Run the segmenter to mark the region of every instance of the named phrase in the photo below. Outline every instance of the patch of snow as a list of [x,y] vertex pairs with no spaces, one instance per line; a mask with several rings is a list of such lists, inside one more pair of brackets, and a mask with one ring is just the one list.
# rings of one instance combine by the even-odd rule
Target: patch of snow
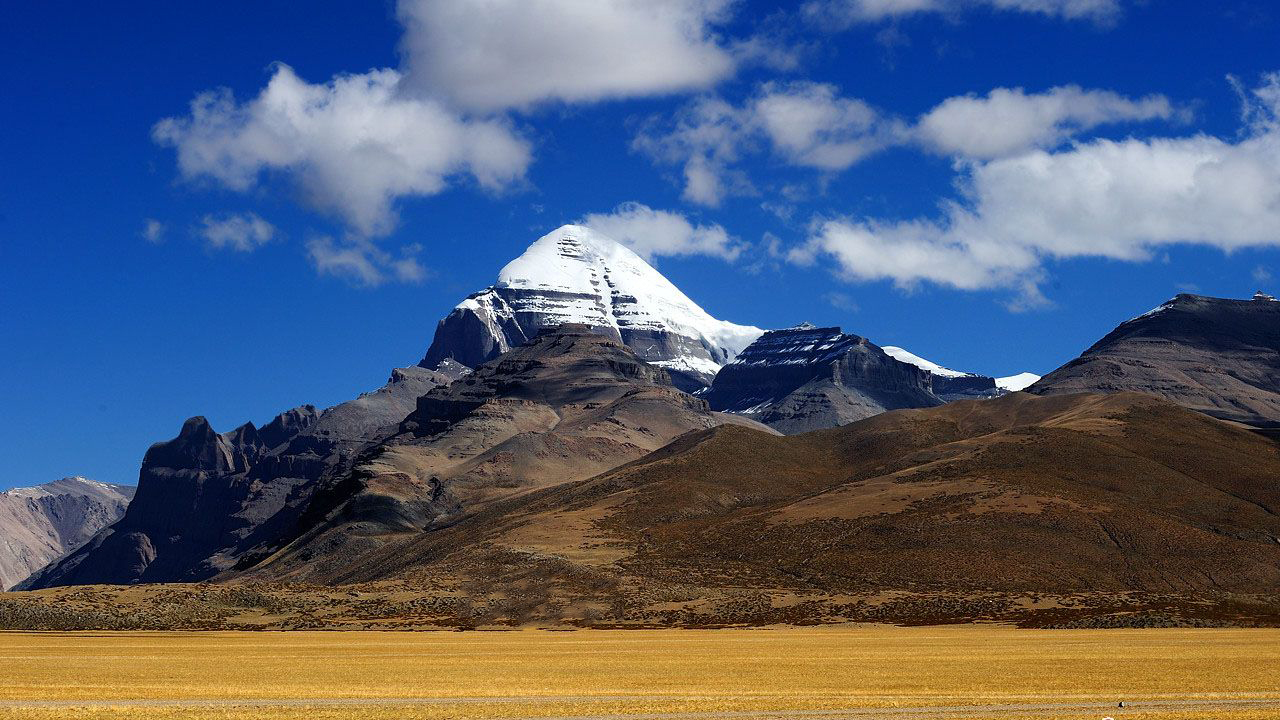
[[714,376],[722,366],[709,359],[690,356],[683,356],[675,359],[649,361],[650,364],[670,370],[674,370]]
[[995,379],[997,387],[1008,392],[1015,392],[1023,390],[1041,379],[1041,376],[1028,372],[1024,372],[1014,375]]
[[928,371],[937,376],[951,378],[969,376],[974,374],[954,370],[944,367],[920,357],[900,347],[892,346],[883,346],[882,350],[891,357],[901,362],[907,363]]
[[1126,321],[1124,322],[1132,322],[1144,318],[1153,316],[1168,310],[1172,308],[1176,302],[1176,298],[1168,301],[1148,311]]

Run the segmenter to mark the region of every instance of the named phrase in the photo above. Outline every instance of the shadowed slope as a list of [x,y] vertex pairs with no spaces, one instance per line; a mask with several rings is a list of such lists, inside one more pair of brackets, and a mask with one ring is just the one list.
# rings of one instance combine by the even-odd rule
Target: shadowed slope
[[751,421],[710,411],[704,401],[675,389],[666,370],[641,361],[631,349],[582,325],[565,324],[481,366],[463,379],[422,396],[395,436],[368,451],[347,475],[328,485],[298,525],[300,535],[256,571],[269,576],[331,582],[367,571],[365,555],[407,536],[414,537],[454,523],[496,501],[595,475],[644,456],[692,429],[705,429],[724,423],[745,423],[766,431]]
[[1280,302],[1260,294],[1252,300],[1234,300],[1181,294],[1152,311],[1121,324],[1078,357],[1030,386],[1027,391],[1041,395],[1081,392],[1141,392],[1157,396],[1219,418],[1261,426],[1280,426]]

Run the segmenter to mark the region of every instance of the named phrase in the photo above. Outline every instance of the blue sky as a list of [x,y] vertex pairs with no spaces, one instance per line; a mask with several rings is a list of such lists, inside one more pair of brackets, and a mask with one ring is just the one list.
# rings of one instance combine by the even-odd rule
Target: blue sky
[[392,368],[419,360],[439,319],[538,236],[565,222],[604,214],[677,285],[718,318],[767,327],[830,323],[955,368],[993,374],[1051,371],[1123,320],[1183,291],[1242,298],[1280,277],[1280,8],[1262,0],[818,0],[790,3],[672,0],[599,2],[464,0],[339,3],[130,3],[125,7],[53,0],[8,8],[1,28],[0,143],[0,489],[78,474],[131,483],[148,444],[174,436],[184,418],[203,413],[221,430],[307,402],[327,406],[381,385]]

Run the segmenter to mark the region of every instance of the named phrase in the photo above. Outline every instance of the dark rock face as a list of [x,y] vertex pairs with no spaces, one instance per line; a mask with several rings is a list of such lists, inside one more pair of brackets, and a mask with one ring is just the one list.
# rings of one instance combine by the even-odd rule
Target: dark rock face
[[1252,300],[1236,300],[1181,294],[1152,311],[1123,323],[1079,356],[1028,388],[1028,392],[1044,395],[1083,392],[1139,392],[1160,397],[1215,417],[1263,427],[1280,426],[1280,303],[1261,293]]
[[567,323],[580,324],[632,349],[640,359],[668,370],[676,386],[690,392],[706,387],[719,368],[762,332],[758,329],[715,320],[632,251],[586,227],[564,226],[536,241],[526,252],[503,268],[495,285],[468,297],[438,324],[434,339],[419,366],[433,369],[450,360],[474,368],[536,338],[540,332]]
[[933,375],[933,391],[935,395],[948,402],[967,399],[993,398],[1003,393],[997,386],[995,379],[991,377],[971,374],[952,377]]
[[153,445],[144,456],[136,497],[120,521],[98,533],[90,542],[61,561],[32,576],[23,586],[32,588],[74,584],[196,581],[206,579],[232,566],[294,524],[323,476],[347,466],[363,446],[390,432],[413,410],[417,396],[460,375],[460,367],[447,365],[442,372],[413,367],[395,370],[386,387],[321,412],[309,405],[283,412],[259,430],[250,422],[226,433],[217,433],[202,416],[188,419],[175,439]]
[[[495,397],[543,403],[556,407],[587,401],[624,383],[661,386],[672,386],[671,375],[664,370],[648,364],[617,342],[601,338],[594,328],[580,324],[565,324],[543,332],[530,343],[483,365],[460,382],[438,387],[418,398],[415,410],[404,421],[400,429],[418,436],[433,435],[446,429]],[[690,399],[691,404],[706,410],[706,401]]]
[[710,389],[701,394],[713,409],[743,415],[788,435],[837,426],[893,409],[931,407],[944,403],[933,391],[934,378],[929,372],[892,358],[863,337],[844,334],[839,328],[820,328],[804,325],[794,328],[766,332],[717,375]]
[[80,477],[70,477],[43,485],[0,492],[0,590],[7,590],[34,572],[81,546],[99,531],[120,518],[134,493],[134,487],[100,483]]

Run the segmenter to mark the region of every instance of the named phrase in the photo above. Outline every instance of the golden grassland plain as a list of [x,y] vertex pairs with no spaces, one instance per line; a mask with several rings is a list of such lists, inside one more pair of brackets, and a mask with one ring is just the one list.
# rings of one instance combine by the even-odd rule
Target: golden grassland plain
[[394,633],[390,632],[0,633],[0,718],[218,718],[327,719],[620,717],[749,718],[1023,718],[1280,718],[1280,629],[1040,630],[972,625],[919,628],[860,626],[702,630],[618,630]]

